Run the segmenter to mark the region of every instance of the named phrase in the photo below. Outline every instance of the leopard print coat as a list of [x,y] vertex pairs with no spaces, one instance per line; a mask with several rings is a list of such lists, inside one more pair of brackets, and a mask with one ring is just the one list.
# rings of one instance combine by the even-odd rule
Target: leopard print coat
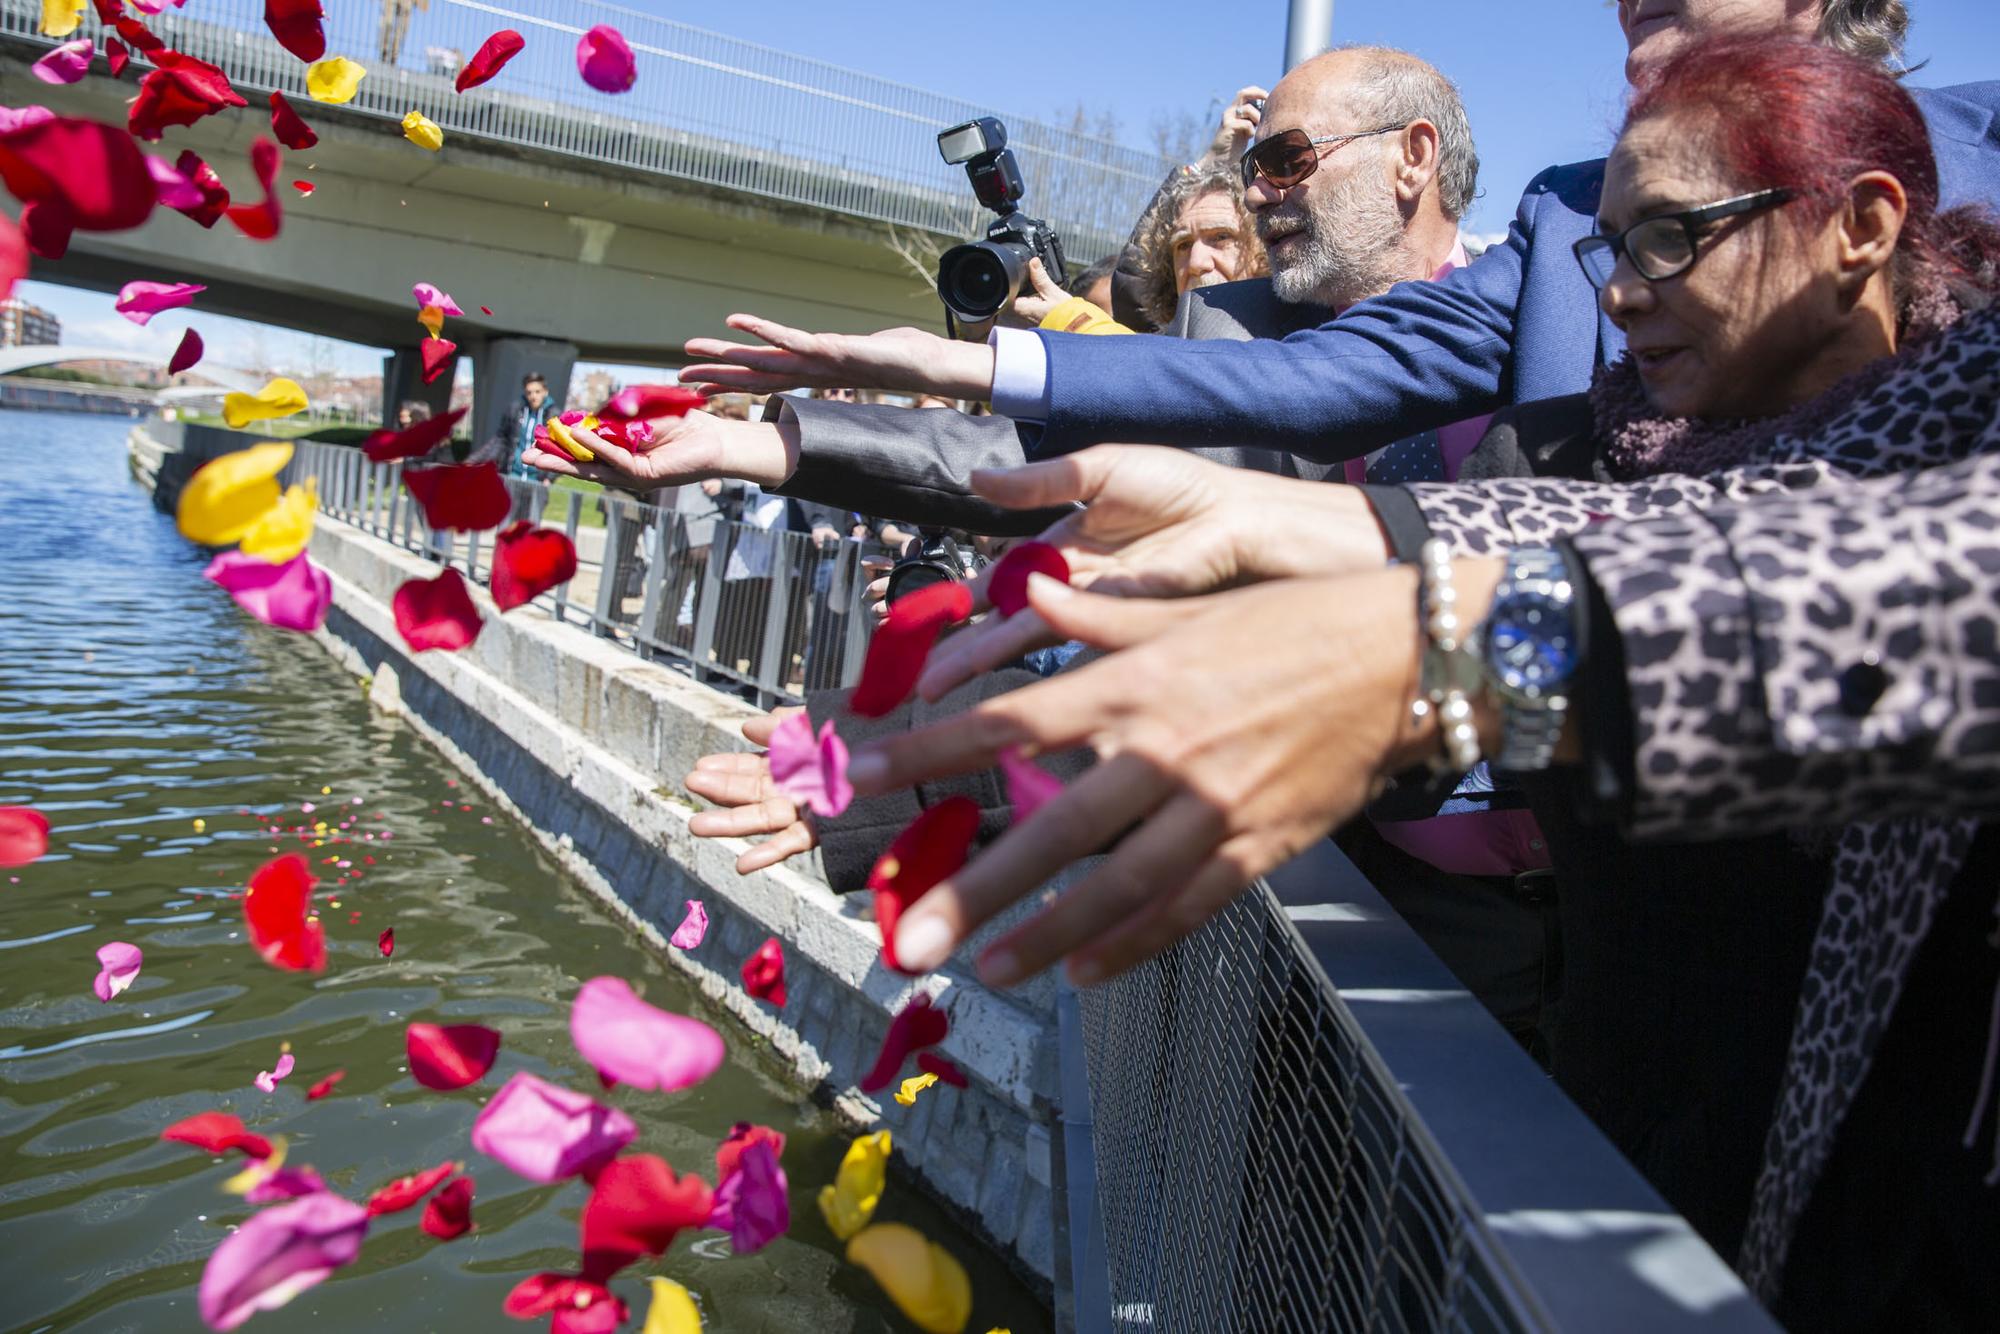
[[1619,485],[1534,477],[1410,489],[1432,532],[1470,555],[1569,539],[1607,601],[1623,642],[1635,740],[1631,825],[1633,836],[1724,837],[1843,823],[1738,1270],[1762,1298],[1777,1296],[1791,1237],[1900,994],[1908,964],[1969,850],[1978,822],[2000,799],[2000,448],[2000,306],[1965,316],[1827,427],[1807,437],[1779,436],[1746,465],[1705,477],[1659,476]]

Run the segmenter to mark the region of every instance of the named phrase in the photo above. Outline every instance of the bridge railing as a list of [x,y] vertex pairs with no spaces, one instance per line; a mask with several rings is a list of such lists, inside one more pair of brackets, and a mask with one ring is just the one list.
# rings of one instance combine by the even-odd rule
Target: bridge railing
[[[858,678],[873,614],[863,596],[870,575],[861,562],[875,550],[851,538],[821,545],[802,534],[706,514],[706,502],[684,511],[610,492],[579,492],[512,476],[505,481],[514,502],[509,521],[524,519],[564,530],[578,549],[578,575],[535,600],[559,621],[580,625],[645,657],[684,664],[699,680],[745,688],[763,707],[799,702],[807,691],[852,684]],[[286,483],[316,478],[321,513],[486,583],[492,572],[493,534],[430,531],[402,483],[402,464],[372,464],[358,448],[301,441],[285,476]]]
[[[990,216],[976,205],[961,169],[943,164],[935,147],[936,132],[995,109],[595,0],[435,0],[422,12],[409,0],[327,5],[328,54],[353,58],[370,70],[347,110],[394,121],[418,109],[453,136],[472,136],[685,179],[958,238],[983,230]],[[1027,206],[1056,225],[1072,258],[1083,264],[1117,249],[1172,164],[1157,156],[1033,118],[1003,114],[1028,185]],[[262,21],[263,0],[203,0],[146,21],[170,46],[221,66],[245,94],[282,90],[314,114],[303,93],[305,66],[275,42]],[[581,81],[573,55],[578,36],[600,22],[620,28],[637,55],[638,82],[624,95],[599,94]],[[522,32],[528,44],[494,83],[458,95],[452,79],[487,36],[506,27]],[[0,34],[39,42],[40,0],[0,0]],[[954,54],[941,44],[938,71],[948,73]]]

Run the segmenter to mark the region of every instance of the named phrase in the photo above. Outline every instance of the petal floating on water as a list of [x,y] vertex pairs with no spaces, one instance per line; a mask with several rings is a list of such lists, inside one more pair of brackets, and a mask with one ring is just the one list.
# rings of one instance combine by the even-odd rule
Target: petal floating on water
[[449,1090],[464,1087],[482,1078],[491,1067],[501,1043],[500,1032],[481,1025],[456,1025],[442,1026],[425,1023],[411,1023],[406,1030],[406,1051],[411,1073],[419,1082],[432,1089]]
[[143,961],[143,952],[138,946],[125,942],[111,942],[99,948],[95,953],[101,968],[93,983],[93,990],[100,1001],[108,1002],[129,987],[139,975]]
[[45,816],[32,808],[17,806],[0,806],[0,866],[13,867],[29,865],[47,852],[49,823]]
[[585,982],[572,1005],[570,1029],[574,1047],[602,1076],[638,1088],[666,1092],[687,1088],[709,1077],[723,1062],[727,1048],[717,1031],[699,1020],[661,1010],[640,999],[623,979],[604,975]]
[[525,1072],[517,1072],[477,1116],[471,1134],[472,1147],[528,1180],[546,1184],[579,1175],[591,1176],[637,1136],[637,1125],[628,1115],[577,1092],[547,1082]]
[[395,942],[393,928],[386,928],[378,936],[377,946],[381,956],[387,958],[393,955]]
[[297,1198],[327,1189],[323,1179],[310,1167],[283,1167],[265,1175],[243,1194],[244,1201],[255,1206]]
[[248,1133],[238,1117],[224,1113],[212,1111],[198,1114],[171,1125],[160,1133],[162,1141],[185,1143],[217,1156],[231,1150],[242,1150],[247,1156],[262,1160],[272,1154],[272,1143],[264,1137]]
[[335,1194],[324,1191],[255,1212],[220,1244],[205,1266],[197,1295],[201,1317],[213,1330],[232,1330],[258,1311],[277,1309],[358,1257],[369,1219],[363,1208]]
[[424,1232],[442,1241],[451,1240],[473,1229],[471,1210],[475,1184],[471,1177],[460,1177],[450,1183],[427,1203],[420,1225]]
[[321,1099],[329,1095],[344,1077],[346,1073],[344,1069],[337,1069],[312,1085],[309,1089],[306,1096],[309,1101]]
[[414,1206],[442,1182],[462,1169],[457,1161],[446,1161],[430,1169],[398,1178],[372,1193],[366,1203],[365,1208],[370,1215],[383,1215],[402,1211]]

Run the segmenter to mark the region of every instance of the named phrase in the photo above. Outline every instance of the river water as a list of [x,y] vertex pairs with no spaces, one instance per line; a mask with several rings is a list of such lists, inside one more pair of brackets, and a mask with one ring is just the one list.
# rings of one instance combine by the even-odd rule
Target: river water
[[[712,1331],[865,1331],[910,1329],[864,1273],[844,1263],[813,1202],[844,1152],[848,1132],[783,1078],[750,1036],[641,945],[408,727],[373,712],[356,681],[307,639],[256,625],[199,574],[205,562],[126,475],[123,419],[0,411],[0,803],[38,806],[53,824],[49,857],[0,874],[0,1329],[200,1331],[194,1293],[206,1256],[250,1210],[218,1187],[230,1170],[198,1150],[157,1140],[162,1127],[205,1109],[230,1111],[258,1133],[289,1136],[291,1163],[311,1165],[350,1199],[443,1159],[462,1159],[476,1179],[475,1233],[441,1244],[419,1231],[420,1208],[376,1220],[359,1261],[247,1330],[403,1331],[532,1329],[500,1314],[506,1291],[534,1271],[574,1269],[583,1185],[532,1186],[471,1151],[467,1136],[482,1100],[519,1068],[582,1090],[597,1086],[567,1036],[568,1003],[582,980],[603,973],[627,978],[654,1005],[707,1018],[730,1042],[730,1063],[703,1084],[672,1096],[622,1089],[608,1095],[641,1125],[635,1146],[714,1183],[713,1146],[740,1119],[785,1131],[792,1231],[756,1256],[733,1256],[719,1233],[686,1237],[613,1283],[642,1324],[650,1274],[664,1274],[691,1288]],[[307,851],[321,880],[331,963],[318,977],[267,968],[246,943],[235,893],[276,849]],[[962,1231],[893,1176],[877,1218],[915,1224],[967,1263],[976,1295],[971,1331],[1046,1329],[1047,1312]],[[410,1020],[486,1023],[505,1035],[496,1068],[475,1087],[444,1094],[418,1086],[405,1070],[403,1031]],[[92,995],[96,948],[116,939],[144,949],[140,979],[108,1005]],[[268,1095],[252,1086],[289,1041],[297,1070]],[[327,822],[322,848],[270,831]],[[330,1097],[307,1102],[306,1088],[338,1067],[347,1073]],[[392,958],[375,947],[384,927],[396,932]]]

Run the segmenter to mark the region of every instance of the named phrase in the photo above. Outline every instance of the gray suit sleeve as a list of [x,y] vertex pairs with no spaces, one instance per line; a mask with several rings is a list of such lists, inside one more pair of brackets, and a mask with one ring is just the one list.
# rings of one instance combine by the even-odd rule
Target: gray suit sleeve
[[1065,509],[1018,511],[1000,508],[972,494],[970,479],[975,469],[1019,467],[1028,459],[1017,425],[1004,417],[974,417],[948,409],[920,409],[786,399],[780,410],[800,425],[799,468],[778,493],[885,518],[999,536],[1035,534],[1069,511]]

